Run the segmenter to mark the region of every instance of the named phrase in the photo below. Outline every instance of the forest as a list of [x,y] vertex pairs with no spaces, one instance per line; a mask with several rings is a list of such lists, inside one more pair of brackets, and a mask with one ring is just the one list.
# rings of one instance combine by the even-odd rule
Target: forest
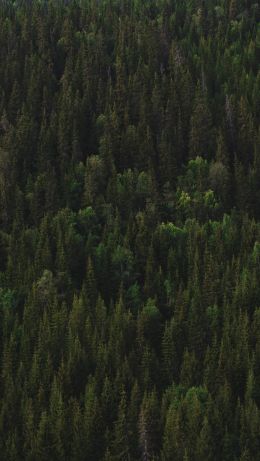
[[254,0],[0,0],[0,457],[2,461],[260,461],[260,69],[260,5]]

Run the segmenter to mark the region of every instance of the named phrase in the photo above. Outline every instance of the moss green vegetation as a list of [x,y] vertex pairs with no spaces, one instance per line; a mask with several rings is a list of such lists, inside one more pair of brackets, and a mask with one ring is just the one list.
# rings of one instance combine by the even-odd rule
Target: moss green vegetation
[[259,45],[259,4],[249,0],[16,0],[1,0],[0,5],[0,413],[0,458],[7,461],[260,461],[260,189],[259,120],[260,100]]

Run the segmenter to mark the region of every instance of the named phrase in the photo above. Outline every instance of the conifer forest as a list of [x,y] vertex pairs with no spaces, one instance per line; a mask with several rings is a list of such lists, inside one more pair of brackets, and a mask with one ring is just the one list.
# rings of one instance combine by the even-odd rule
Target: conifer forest
[[0,461],[260,461],[260,67],[260,5],[255,0],[0,0]]

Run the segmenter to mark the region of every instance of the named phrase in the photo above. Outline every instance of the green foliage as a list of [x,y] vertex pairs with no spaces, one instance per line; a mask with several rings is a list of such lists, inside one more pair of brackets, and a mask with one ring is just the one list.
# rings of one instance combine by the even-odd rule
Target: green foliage
[[0,302],[1,308],[5,310],[9,310],[15,308],[16,304],[15,293],[10,289],[6,289],[0,288]]
[[259,47],[258,4],[242,0],[174,0],[72,0],[5,0],[0,3],[0,367],[0,453],[3,460],[144,461],[259,461],[260,405],[260,294],[259,281],[260,243],[259,77],[257,53]]

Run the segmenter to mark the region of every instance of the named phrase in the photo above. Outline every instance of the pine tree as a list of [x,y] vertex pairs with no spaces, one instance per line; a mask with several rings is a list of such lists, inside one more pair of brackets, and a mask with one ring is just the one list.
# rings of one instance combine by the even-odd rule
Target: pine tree
[[190,133],[189,146],[190,158],[194,158],[199,155],[208,158],[212,155],[212,119],[210,111],[208,107],[207,102],[206,96],[201,89],[198,85],[194,102],[194,107],[193,112],[191,118],[191,129]]
[[118,410],[117,418],[115,422],[114,432],[113,449],[112,447],[113,453],[113,459],[117,460],[128,461],[131,459],[130,456],[129,433],[127,413],[127,404],[126,395],[125,391],[122,391],[119,405]]

